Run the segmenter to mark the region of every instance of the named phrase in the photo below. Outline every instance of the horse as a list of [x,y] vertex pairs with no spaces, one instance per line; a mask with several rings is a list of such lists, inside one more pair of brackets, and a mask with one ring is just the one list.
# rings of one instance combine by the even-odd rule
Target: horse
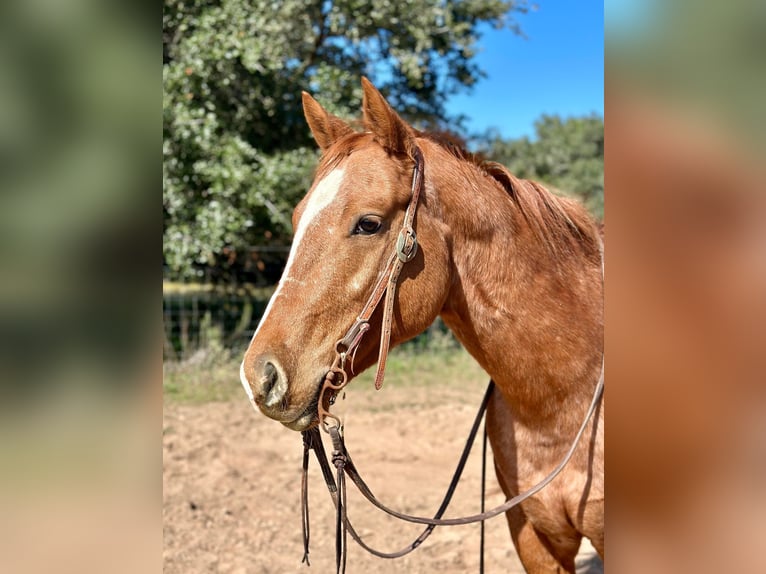
[[[403,120],[367,78],[363,78],[362,132],[325,110],[310,94],[303,92],[304,116],[322,153],[312,186],[293,212],[294,238],[282,276],[240,364],[240,379],[253,406],[292,430],[303,431],[318,424],[321,385],[332,366],[338,340],[355,320],[374,286],[396,240],[412,195],[411,185],[418,155],[423,167],[423,183],[413,224],[419,247],[396,280],[389,341],[393,347],[425,331],[438,315],[495,383],[485,420],[498,483],[509,498],[537,483],[557,464],[575,436],[591,401],[603,363],[603,308],[602,243],[600,227],[577,201],[552,194],[540,183],[516,178],[502,165],[481,159],[433,134],[417,130]],[[604,411],[602,399],[567,467],[546,488],[506,513],[511,536],[525,570],[530,573],[575,571],[575,557],[584,536],[604,559]],[[353,363],[343,365],[349,380],[378,361],[377,342],[383,334],[383,312],[380,306],[369,319],[369,331],[356,348]]]

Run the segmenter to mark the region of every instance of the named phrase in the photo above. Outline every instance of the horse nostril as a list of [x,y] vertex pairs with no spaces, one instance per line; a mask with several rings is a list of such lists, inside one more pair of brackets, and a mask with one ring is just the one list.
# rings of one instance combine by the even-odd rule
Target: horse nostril
[[278,378],[278,373],[276,367],[270,362],[266,362],[264,366],[264,373],[262,379],[262,386],[264,395],[268,395],[274,386],[277,382]]
[[275,364],[270,361],[265,361],[263,369],[263,373],[261,379],[261,392],[264,399],[263,405],[267,407],[274,407],[282,401],[287,391],[287,381]]

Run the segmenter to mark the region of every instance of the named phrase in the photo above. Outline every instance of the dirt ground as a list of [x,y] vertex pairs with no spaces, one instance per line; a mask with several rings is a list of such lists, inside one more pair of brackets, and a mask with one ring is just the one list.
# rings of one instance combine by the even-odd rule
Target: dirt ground
[[[163,423],[164,573],[185,574],[216,572],[237,574],[301,572],[334,573],[334,510],[315,460],[310,467],[311,568],[301,564],[302,552],[300,493],[302,445],[300,435],[255,412],[244,396],[239,400],[201,405],[166,404]],[[444,494],[484,389],[472,384],[462,389],[427,386],[410,389],[391,387],[379,392],[352,387],[346,400],[337,403],[345,417],[347,446],[361,474],[379,498],[389,506],[413,514],[433,514]],[[438,528],[418,550],[396,561],[370,557],[349,538],[348,573],[376,574],[400,572],[449,574],[479,571],[479,525]],[[369,544],[386,551],[399,550],[419,534],[421,526],[394,521],[370,506],[349,485],[349,515],[357,530]],[[485,571],[489,574],[523,572],[512,544],[504,517],[497,517],[486,523]],[[480,475],[480,447],[476,446],[446,517],[471,514],[479,511]],[[602,574],[603,565],[586,540],[578,558],[578,573]],[[501,503],[504,499],[490,469],[487,507]]]

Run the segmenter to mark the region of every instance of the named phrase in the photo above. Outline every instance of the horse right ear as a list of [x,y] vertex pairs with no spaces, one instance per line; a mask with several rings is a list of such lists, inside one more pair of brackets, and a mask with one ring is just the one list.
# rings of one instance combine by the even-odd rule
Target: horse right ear
[[386,149],[393,152],[411,154],[414,143],[414,134],[408,124],[398,116],[382,95],[366,77],[362,77],[361,81],[363,89],[363,113],[365,128],[375,135],[376,140]]
[[345,122],[339,118],[329,113],[310,95],[303,90],[302,95],[304,114],[308,124],[315,139],[321,150],[325,150],[342,137],[348,134],[353,133],[353,129]]

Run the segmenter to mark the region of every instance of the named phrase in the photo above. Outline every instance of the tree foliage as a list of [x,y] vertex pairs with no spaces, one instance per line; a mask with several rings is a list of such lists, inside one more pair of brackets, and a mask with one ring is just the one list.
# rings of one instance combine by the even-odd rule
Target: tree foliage
[[474,84],[482,75],[473,58],[480,24],[516,27],[512,12],[527,9],[526,0],[312,0],[165,0],[163,20],[164,144],[164,262],[174,275],[191,276],[202,267],[219,262],[221,253],[268,240],[285,242],[290,233],[289,212],[310,183],[315,151],[301,112],[300,90],[312,91],[328,110],[346,118],[356,114],[361,102],[360,76],[367,75],[403,115],[416,124],[444,127],[447,121],[444,104],[449,95]]
[[532,140],[526,137],[513,140],[504,140],[496,134],[485,135],[480,149],[485,156],[503,164],[518,177],[537,180],[565,194],[579,198],[597,218],[603,218],[604,204],[604,126],[602,117],[594,115],[564,119],[554,115],[543,115],[535,124],[536,137]]

